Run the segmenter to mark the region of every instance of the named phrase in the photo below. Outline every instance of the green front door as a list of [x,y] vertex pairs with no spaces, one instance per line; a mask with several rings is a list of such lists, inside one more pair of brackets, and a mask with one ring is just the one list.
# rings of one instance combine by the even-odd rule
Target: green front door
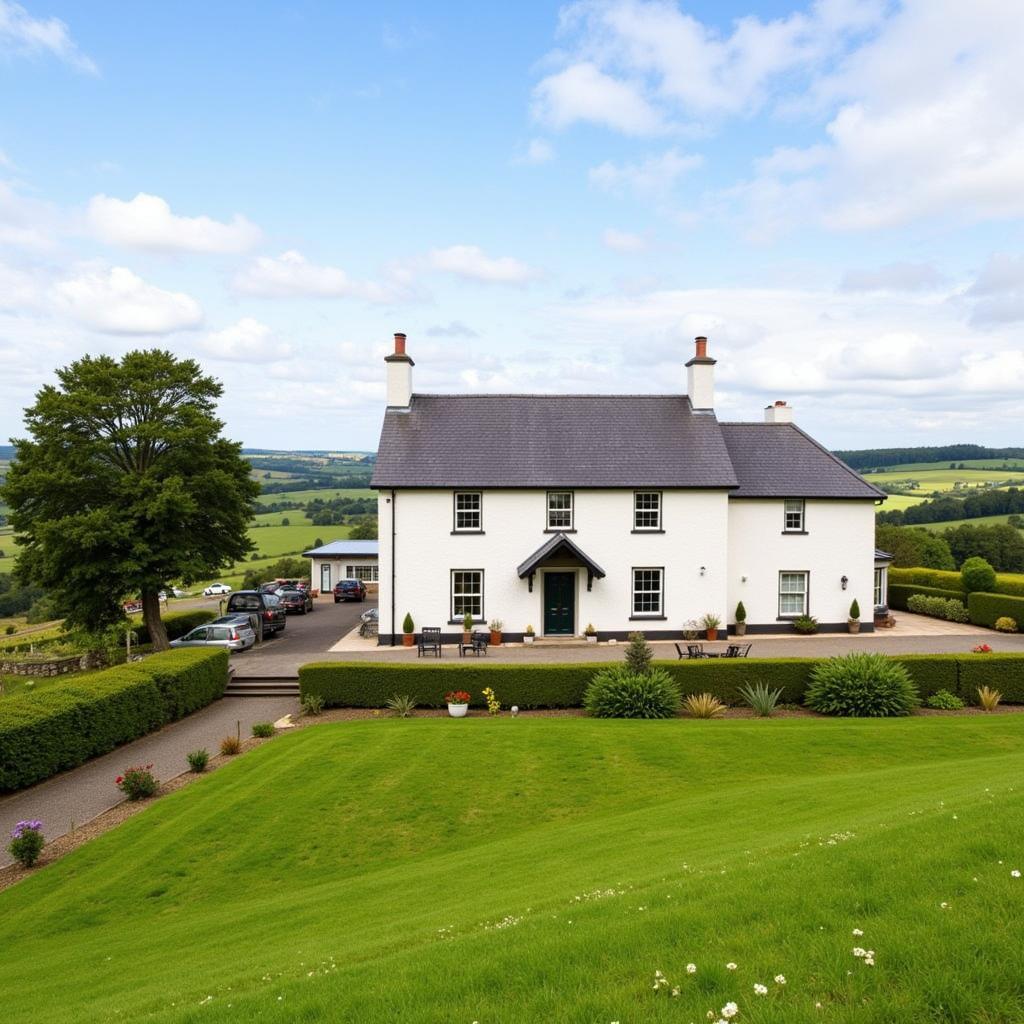
[[544,635],[570,635],[574,633],[575,610],[575,572],[545,572],[544,577]]

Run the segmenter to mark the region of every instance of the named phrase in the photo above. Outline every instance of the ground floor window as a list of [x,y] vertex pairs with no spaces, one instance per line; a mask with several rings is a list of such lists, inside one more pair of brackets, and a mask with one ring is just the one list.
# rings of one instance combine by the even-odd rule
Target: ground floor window
[[462,619],[468,612],[474,620],[483,620],[483,570],[451,570],[451,620],[456,621]]
[[799,616],[807,614],[808,606],[807,602],[808,592],[808,573],[801,571],[785,571],[779,573],[779,616]]
[[663,604],[663,568],[634,568],[632,572],[633,584],[632,610],[634,615],[661,615]]
[[346,577],[360,580],[365,583],[372,582],[378,582],[378,566],[374,564],[372,565],[352,565],[346,566]]
[[876,567],[874,571],[874,605],[877,607],[885,605],[887,600],[886,587],[886,569],[883,567]]
[[330,591],[332,587],[331,576],[331,567],[330,563],[321,563],[320,568],[320,588],[321,592],[325,592]]

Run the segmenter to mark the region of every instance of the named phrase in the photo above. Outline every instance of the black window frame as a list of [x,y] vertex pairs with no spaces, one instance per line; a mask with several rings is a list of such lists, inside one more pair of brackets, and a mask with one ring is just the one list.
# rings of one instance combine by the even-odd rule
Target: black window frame
[[[453,509],[452,534],[479,534],[484,532],[482,521],[482,490],[461,489],[453,491]],[[474,527],[459,527],[459,500],[460,496],[474,496],[478,499],[476,512],[478,525]]]
[[[662,490],[654,489],[635,489],[633,493],[632,512],[632,533],[663,533],[664,494]],[[651,511],[649,509],[639,510],[637,505],[640,495],[657,495],[657,526],[638,526],[638,513]]]
[[[665,609],[665,566],[632,566],[630,572],[630,620],[666,620]],[[636,574],[640,572],[650,572],[657,573],[659,582],[658,595],[658,610],[637,610],[637,585]],[[654,593],[648,590],[642,593]]]
[[[575,532],[575,490],[564,488],[554,488],[546,491],[545,500],[545,532],[554,533],[562,533]],[[563,494],[569,496],[569,504],[568,508],[569,526],[551,526],[551,496]]]
[[455,573],[478,573],[480,578],[479,588],[480,610],[479,616],[473,616],[473,623],[482,623],[486,621],[485,595],[485,570],[481,568],[460,568],[450,569],[449,592],[450,624],[462,623],[465,612],[457,614],[455,610]]
[[[783,534],[807,534],[806,499],[802,498],[784,498],[783,503]],[[800,506],[799,513],[799,526],[790,527],[789,523],[789,516],[798,514],[789,510],[786,506],[792,502],[799,502]]]

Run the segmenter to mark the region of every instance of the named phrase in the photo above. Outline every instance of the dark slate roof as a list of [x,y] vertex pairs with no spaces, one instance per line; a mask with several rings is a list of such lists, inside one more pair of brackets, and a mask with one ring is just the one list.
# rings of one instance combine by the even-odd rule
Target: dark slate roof
[[600,578],[604,578],[606,574],[602,568],[588,556],[569,538],[563,533],[558,532],[517,567],[518,577],[523,578],[533,573],[548,559],[556,555],[569,555],[586,567],[591,575]]
[[729,497],[757,497],[834,498],[874,499],[886,497],[885,493],[869,483],[847,465],[793,424],[784,424],[727,422],[719,425],[740,485]]
[[347,539],[328,542],[324,545],[303,552],[303,557],[357,556],[379,555],[379,540],[351,540]]
[[876,563],[885,561],[890,562],[894,559],[894,555],[879,549],[875,549],[875,561]]
[[714,413],[695,413],[684,396],[492,395],[413,395],[409,411],[387,409],[371,487],[577,487],[733,488],[738,484]]

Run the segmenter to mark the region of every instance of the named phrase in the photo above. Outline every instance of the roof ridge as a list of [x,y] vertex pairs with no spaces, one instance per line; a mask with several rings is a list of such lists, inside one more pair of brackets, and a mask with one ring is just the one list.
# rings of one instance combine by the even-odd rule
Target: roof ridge
[[689,396],[684,394],[624,394],[620,393],[606,394],[589,392],[585,393],[547,393],[531,392],[527,393],[497,392],[478,393],[474,394],[456,393],[432,393],[414,392],[412,397],[419,398],[467,399],[488,398],[521,398],[536,399],[540,398],[553,399],[581,398],[624,399],[669,399],[689,401]]

